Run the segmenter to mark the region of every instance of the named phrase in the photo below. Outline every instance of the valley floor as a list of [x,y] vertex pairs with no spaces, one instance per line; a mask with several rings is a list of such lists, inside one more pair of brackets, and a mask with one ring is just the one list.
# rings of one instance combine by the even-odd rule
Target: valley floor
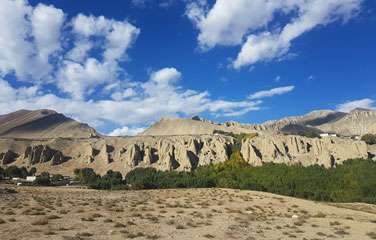
[[17,187],[17,193],[6,193],[0,191],[0,235],[2,240],[18,239],[61,239],[65,240],[92,239],[190,239],[310,239],[376,239],[376,206],[364,204],[332,204],[320,203],[260,192],[223,189],[182,189],[135,191],[101,191],[82,189],[54,188],[49,187]]

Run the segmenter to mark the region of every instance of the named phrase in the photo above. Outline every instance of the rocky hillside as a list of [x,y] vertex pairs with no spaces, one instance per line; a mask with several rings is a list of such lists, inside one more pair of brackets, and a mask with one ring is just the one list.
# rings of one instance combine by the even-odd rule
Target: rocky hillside
[[195,119],[170,118],[163,118],[154,124],[139,135],[144,136],[162,136],[185,135],[195,135],[212,134],[216,132],[241,133],[250,133],[255,131],[239,124],[235,125],[227,124],[228,125],[219,124],[199,119],[193,118]]
[[169,136],[172,135],[186,135],[213,134],[214,132],[245,133],[257,132],[261,134],[276,134],[281,133],[294,135],[303,132],[317,133],[328,132],[332,132],[344,136],[363,135],[367,133],[376,133],[376,110],[356,109],[348,113],[339,112],[331,110],[326,110],[314,111],[302,116],[298,116],[283,118],[279,120],[270,121],[260,124],[243,124],[231,121],[222,124],[218,124],[198,119],[189,119],[165,118],[156,123],[139,135]]
[[338,133],[342,135],[363,135],[369,133],[376,134],[376,110],[361,109],[359,108],[354,110],[335,121],[322,124],[317,126],[320,130],[328,132],[334,132]]
[[[143,136],[127,138],[119,138],[113,137],[109,138],[75,139],[55,139],[39,141],[33,140],[14,140],[6,139],[0,140],[0,165],[6,166],[15,165],[28,167],[35,166],[40,171],[48,171],[52,173],[61,173],[70,176],[75,168],[89,167],[102,174],[111,169],[125,173],[137,167],[152,167],[162,170],[168,170],[187,171],[195,169],[199,166],[228,161],[234,141],[232,137],[220,135],[210,135],[186,136]],[[337,138],[313,139],[298,136],[266,135],[243,140],[241,152],[245,160],[252,165],[260,165],[266,162],[274,162],[278,163],[311,165],[316,164],[332,167],[350,158],[366,158],[370,155],[368,146],[363,142]]]
[[80,123],[63,115],[51,110],[36,110],[34,111],[24,110],[19,111],[0,116],[0,137],[7,138],[32,138],[36,139],[41,138],[55,138],[59,137],[68,138],[85,138],[98,136],[98,133],[92,128],[86,124]]
[[[259,165],[268,162],[309,165],[317,164],[332,167],[350,158],[375,158],[376,150],[362,141],[334,137],[318,139],[278,133],[289,127],[300,130],[335,131],[353,133],[359,131],[371,131],[374,124],[374,111],[362,110],[355,110],[348,114],[329,111],[314,112],[302,117],[288,118],[259,125],[245,125],[234,122],[229,122],[222,124],[217,124],[197,118],[191,119],[179,119],[165,118],[153,125],[139,136],[133,137],[112,137],[100,136],[86,124],[82,124],[53,111],[49,110],[28,111],[23,110],[9,114],[0,116],[0,166],[9,166],[14,165],[30,167],[35,166],[40,171],[46,171],[71,175],[74,169],[88,167],[92,168],[97,172],[103,174],[110,169],[126,173],[137,167],[152,167],[162,170],[190,171],[202,165],[223,162],[229,159],[234,145],[240,143],[230,134],[249,133],[259,132],[258,136],[250,135],[242,140],[240,150],[245,160],[252,165]],[[357,128],[363,124],[365,129]]]
[[360,109],[356,109],[348,113],[346,113],[329,110],[314,111],[303,116],[289,117],[273,121],[268,121],[262,124],[256,125],[247,125],[243,127],[253,128],[258,131],[274,134],[280,132],[280,133],[295,134],[302,131],[307,132],[314,132],[318,133],[325,132],[332,132],[344,136],[363,135],[367,133],[376,133],[376,110]]

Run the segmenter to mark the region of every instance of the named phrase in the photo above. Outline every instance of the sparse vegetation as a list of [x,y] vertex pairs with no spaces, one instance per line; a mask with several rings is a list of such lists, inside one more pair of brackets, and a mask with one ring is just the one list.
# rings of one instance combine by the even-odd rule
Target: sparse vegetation
[[75,169],[74,173],[75,175],[75,179],[81,183],[95,189],[109,189],[113,190],[118,189],[123,189],[125,186],[125,182],[123,181],[123,177],[121,173],[119,172],[114,171],[110,170],[103,176],[101,176],[95,173],[93,169],[89,168],[86,168],[82,169]]
[[311,131],[300,131],[295,135],[297,135],[310,138],[321,138],[321,137],[317,132]]
[[37,176],[36,179],[35,183],[38,185],[44,186],[48,186],[51,185],[50,174],[47,172],[42,172],[41,175]]
[[290,166],[282,164],[268,164],[258,167],[252,167],[243,161],[239,152],[234,152],[229,161],[219,164],[201,167],[192,172],[166,172],[160,171],[150,168],[143,169],[139,168],[132,171],[126,175],[126,181],[132,189],[181,188],[212,187],[246,189],[264,191],[291,196],[315,200],[338,202],[361,202],[376,203],[376,163],[370,160],[356,159],[347,161],[335,168],[327,169],[321,166],[315,166],[305,167],[298,165]]
[[243,159],[238,147],[234,146],[231,156],[229,160],[222,163],[199,167],[195,171],[189,172],[161,171],[151,168],[136,168],[128,173],[123,181],[121,174],[117,172],[110,171],[102,177],[98,175],[91,169],[75,169],[76,179],[92,188],[99,189],[121,189],[127,187],[133,189],[154,189],[177,188],[209,188],[213,187],[243,189],[263,191],[296,197],[322,201],[341,202],[359,202],[376,203],[376,163],[370,160],[358,159],[349,160],[334,168],[327,169],[322,166],[314,166],[304,167],[300,165],[291,165],[267,163],[262,166],[254,167],[247,164]]
[[366,134],[362,136],[361,140],[365,141],[367,144],[372,145],[376,144],[376,134]]
[[28,171],[25,167],[18,167],[13,165],[1,170],[0,171],[0,179],[2,174],[1,172],[3,172],[3,177],[14,178],[25,178],[30,175]]

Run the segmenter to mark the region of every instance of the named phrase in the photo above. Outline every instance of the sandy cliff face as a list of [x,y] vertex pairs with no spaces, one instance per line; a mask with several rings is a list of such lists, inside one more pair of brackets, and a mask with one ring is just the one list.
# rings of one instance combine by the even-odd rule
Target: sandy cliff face
[[368,158],[368,147],[363,141],[354,141],[345,139],[335,138],[314,139],[305,137],[295,136],[276,135],[274,136],[262,136],[255,138],[245,140],[242,145],[241,152],[245,160],[252,165],[261,165],[264,163],[269,162],[291,164],[297,164],[299,163],[305,166],[317,164],[327,167],[332,167],[348,159],[355,158]]
[[319,129],[325,131],[330,132],[334,132],[338,133],[342,135],[363,135],[369,133],[376,134],[376,111],[372,110],[362,109],[355,109],[339,120],[332,123],[329,123],[318,126]]
[[[151,167],[161,170],[189,171],[203,165],[222,162],[228,160],[234,140],[232,137],[217,135],[203,135],[199,136],[168,136],[161,137],[145,136],[125,138],[77,139],[73,140],[63,139],[57,139],[40,141],[22,140],[0,140],[0,164],[8,166],[14,164],[21,166],[35,166],[41,171],[47,171],[71,175],[75,168],[89,167],[95,169],[98,173],[103,174],[110,169],[122,172],[124,174],[137,167]],[[332,167],[350,158],[366,158],[370,155],[368,147],[364,142],[336,138],[318,139],[311,139],[303,137],[278,135],[272,136],[266,135],[244,140],[241,149],[241,153],[246,161],[255,166],[268,162],[292,164],[300,163],[306,166],[316,164]]]
[[124,174],[137,167],[151,167],[162,170],[190,171],[200,166],[227,161],[236,139],[227,135],[242,133],[251,133],[258,132],[259,136],[244,140],[241,147],[241,153],[247,162],[255,166],[270,162],[290,164],[301,164],[306,166],[316,164],[332,167],[350,158],[371,158],[375,159],[376,151],[375,147],[367,146],[364,142],[341,138],[330,138],[314,139],[291,135],[278,134],[279,130],[288,124],[297,124],[304,129],[308,126],[331,130],[334,129],[343,133],[347,131],[351,133],[358,132],[370,131],[375,124],[376,115],[375,111],[361,109],[357,109],[348,114],[331,111],[316,111],[301,117],[286,118],[279,121],[273,121],[260,125],[244,125],[234,122],[218,124],[198,119],[163,119],[152,126],[139,136],[133,137],[105,137],[97,135],[94,129],[68,118],[51,110],[22,111],[0,116],[0,165],[7,166],[14,165],[31,167],[35,166],[40,171],[46,171],[68,175],[72,175],[75,168],[89,167],[101,174],[105,174],[110,169],[122,172]]
[[[71,175],[75,168],[89,167],[94,169],[99,173],[103,174],[110,169],[119,171],[125,173],[137,167],[153,167],[160,170],[167,170],[188,171],[197,168],[198,166],[221,162],[227,160],[230,154],[230,148],[233,143],[233,138],[225,136],[214,136],[202,135],[204,136],[152,137],[112,138],[88,139],[56,139],[40,141],[32,140],[12,140],[6,139],[0,140],[0,165],[8,165],[15,164],[21,166],[34,166],[38,168],[42,171],[58,172]],[[11,159],[1,156],[10,155],[9,151],[14,155]]]

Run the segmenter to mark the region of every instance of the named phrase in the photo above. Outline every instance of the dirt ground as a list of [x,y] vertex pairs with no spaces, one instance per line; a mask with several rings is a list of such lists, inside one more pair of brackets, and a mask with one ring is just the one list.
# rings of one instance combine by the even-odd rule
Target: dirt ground
[[90,239],[190,239],[303,239],[311,240],[318,239],[376,239],[376,206],[364,204],[333,204],[319,203],[261,192],[220,189],[182,189],[139,191],[101,191],[82,189],[54,188],[41,187],[17,187],[17,193],[6,193],[0,190],[0,239],[4,240],[17,239],[60,239],[67,240]]

